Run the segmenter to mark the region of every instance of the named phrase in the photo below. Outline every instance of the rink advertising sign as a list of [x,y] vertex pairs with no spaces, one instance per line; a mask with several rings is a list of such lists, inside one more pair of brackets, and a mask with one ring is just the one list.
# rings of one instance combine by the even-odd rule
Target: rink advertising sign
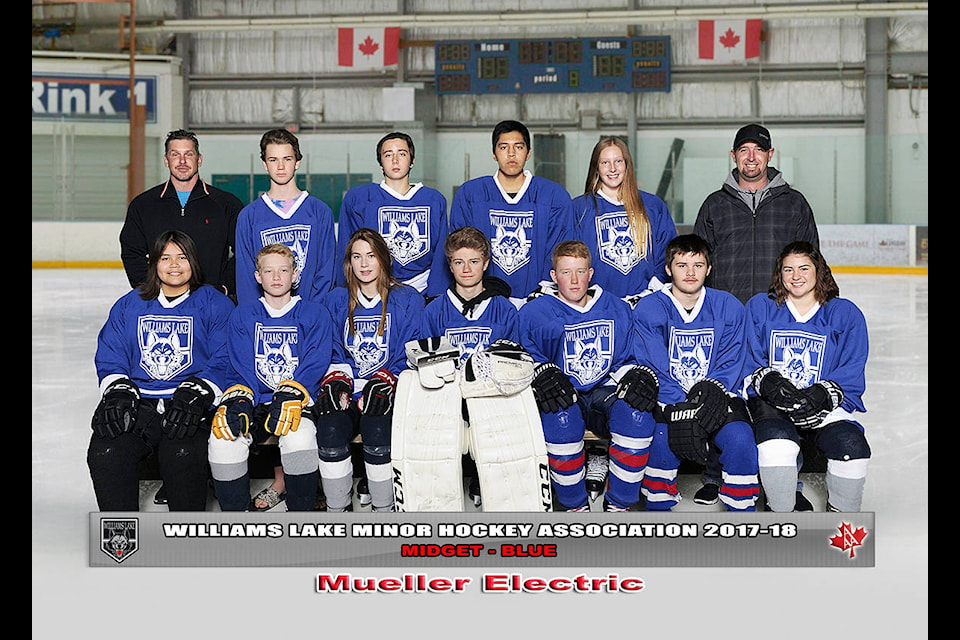
[[146,512],[131,521],[118,514],[91,513],[90,534],[102,553],[90,553],[91,567],[131,567],[212,566],[401,568],[570,567],[875,567],[875,513],[747,513],[703,512],[664,513],[631,512],[612,519],[606,513],[397,513],[388,515],[369,513],[322,514],[320,518],[301,513]]
[[[121,76],[57,74],[33,74],[32,79],[32,116],[34,120],[122,121],[129,120],[130,102],[129,79]],[[134,90],[137,104],[146,106],[146,123],[157,123],[157,78],[153,76],[137,77]]]

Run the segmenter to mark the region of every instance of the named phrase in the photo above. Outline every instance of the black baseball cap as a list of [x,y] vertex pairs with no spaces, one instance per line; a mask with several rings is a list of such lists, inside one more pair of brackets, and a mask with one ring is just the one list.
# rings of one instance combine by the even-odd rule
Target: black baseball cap
[[772,146],[771,138],[768,130],[763,126],[756,124],[748,124],[738,130],[734,139],[733,150],[738,149],[744,142],[753,142],[757,144],[759,148],[765,151],[769,151]]

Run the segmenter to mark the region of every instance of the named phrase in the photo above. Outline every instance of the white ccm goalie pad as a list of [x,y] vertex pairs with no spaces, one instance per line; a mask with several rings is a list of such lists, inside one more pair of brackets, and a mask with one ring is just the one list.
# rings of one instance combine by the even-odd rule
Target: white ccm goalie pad
[[533,363],[528,354],[522,353],[519,358],[506,357],[490,352],[478,352],[468,359],[461,374],[460,389],[466,399],[469,424],[469,450],[477,465],[483,510],[489,512],[552,512],[552,497],[546,448],[539,413],[530,384],[533,377]]
[[462,456],[469,450],[461,408],[462,401],[455,362],[460,352],[450,346],[446,339],[434,339],[407,342],[408,363],[419,366],[417,370],[405,370],[399,376],[396,390],[391,439],[391,453],[396,511],[404,512],[441,511],[464,511]]

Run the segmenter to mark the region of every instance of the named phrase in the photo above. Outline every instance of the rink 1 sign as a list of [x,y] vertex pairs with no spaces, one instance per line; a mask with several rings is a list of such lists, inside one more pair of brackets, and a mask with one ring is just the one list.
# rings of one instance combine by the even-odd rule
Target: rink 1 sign
[[[54,74],[34,74],[32,78],[32,116],[34,120],[64,119],[90,121],[121,121],[129,119],[130,103],[129,79],[122,76]],[[134,90],[137,104],[146,106],[146,122],[155,124],[157,117],[157,78],[153,76],[137,77]]]

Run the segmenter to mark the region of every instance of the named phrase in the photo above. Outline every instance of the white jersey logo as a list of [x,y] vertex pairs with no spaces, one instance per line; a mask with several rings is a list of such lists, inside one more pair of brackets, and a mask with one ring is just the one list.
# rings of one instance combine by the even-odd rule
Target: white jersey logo
[[266,246],[270,244],[284,244],[291,249],[295,257],[295,266],[298,273],[297,284],[299,280],[299,275],[304,273],[310,242],[310,226],[298,224],[272,228],[261,231],[260,235],[262,246]]
[[773,330],[770,337],[770,366],[778,370],[798,388],[806,388],[819,380],[826,340],[825,336],[800,331],[782,330]]
[[612,320],[595,320],[564,327],[564,373],[575,378],[583,386],[587,386],[598,381],[611,371],[614,349],[614,328]]
[[521,212],[510,212],[491,210],[489,214],[491,226],[494,231],[494,236],[491,240],[493,262],[506,274],[512,274],[530,262],[530,252],[532,241],[527,234],[527,229],[533,229],[533,211]]
[[398,263],[404,266],[427,254],[431,243],[429,219],[429,207],[424,206],[414,207],[405,207],[385,206],[378,209],[378,230],[389,246],[392,258]]
[[138,335],[140,354],[140,366],[152,378],[158,380],[170,380],[192,365],[193,318],[189,316],[159,316],[147,315],[138,318]]
[[281,327],[267,326],[257,323],[255,331],[255,366],[258,379],[271,389],[275,390],[280,382],[293,378],[299,362],[292,346],[297,344],[299,335],[297,327]]
[[380,315],[373,316],[353,317],[357,333],[351,334],[349,320],[345,322],[344,344],[354,360],[357,370],[357,377],[365,378],[387,364],[391,326],[391,314],[387,313],[382,337],[377,335],[377,331],[380,321]]
[[488,327],[460,327],[462,328],[447,329],[444,334],[447,338],[452,346],[459,349],[460,355],[458,362],[458,367],[462,365],[473,353],[485,349],[489,344],[492,329]]
[[670,374],[676,380],[686,393],[698,382],[705,378],[710,364],[714,343],[714,332],[712,328],[706,328],[691,330],[684,330],[671,328],[669,342]]
[[598,254],[601,261],[612,266],[625,275],[629,273],[640,260],[633,237],[630,230],[629,222],[625,211],[600,215],[596,219],[596,227]]

